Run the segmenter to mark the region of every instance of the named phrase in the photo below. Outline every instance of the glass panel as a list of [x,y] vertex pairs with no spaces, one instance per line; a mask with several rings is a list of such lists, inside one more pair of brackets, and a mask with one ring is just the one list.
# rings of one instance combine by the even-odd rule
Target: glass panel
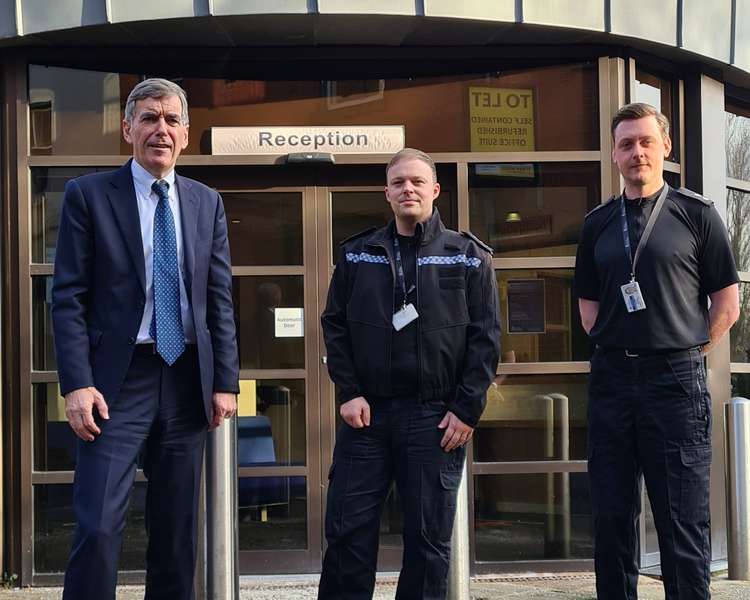
[[487,405],[475,430],[473,448],[475,462],[532,461],[539,460],[585,460],[587,439],[587,374],[551,374],[547,375],[499,375],[487,393]]
[[380,528],[380,547],[399,548],[403,546],[402,538],[403,530],[403,515],[400,502],[401,502],[396,486],[394,484],[390,490],[385,503],[381,517]]
[[56,361],[50,309],[51,309],[52,276],[38,276],[32,278],[32,370],[56,370]]
[[727,165],[727,176],[750,182],[750,106],[728,101],[726,105],[726,143]]
[[642,508],[645,522],[645,552],[650,554],[659,552],[658,539],[656,529],[655,521],[648,496],[647,492],[644,492],[644,496],[645,500]]
[[682,187],[680,174],[667,171],[664,171],[663,174],[664,180],[673,188],[678,188]]
[[32,384],[34,426],[33,433],[34,469],[38,471],[65,471],[74,469],[76,461],[76,438],[66,419],[64,399],[59,395],[59,384],[56,382]]
[[730,358],[731,362],[738,362],[745,363],[750,362],[750,284],[742,282],[739,285],[740,315],[738,319],[730,330]]
[[222,193],[227,217],[232,266],[283,265],[303,265],[302,194],[298,192],[249,192],[245,193]]
[[738,270],[743,271],[750,271],[750,229],[747,225],[750,221],[750,193],[731,189],[727,189],[727,227],[733,252]]
[[585,215],[600,203],[600,184],[599,163],[554,163],[534,164],[485,163],[470,165],[469,175],[470,197],[470,230],[495,249],[495,257],[558,256],[573,256]]
[[[678,125],[674,119],[674,111],[675,85],[673,81],[661,76],[636,67],[635,82],[635,95],[634,102],[643,102],[652,105],[665,115],[670,124],[670,136],[673,141],[679,139],[676,133]],[[673,142],[673,148],[669,159],[673,161],[678,150],[678,144]]]
[[[288,313],[277,309],[302,309],[304,305],[304,285],[302,276],[248,276],[233,278],[233,298],[241,369],[295,369],[304,368],[305,362],[304,337],[298,335],[300,331],[304,332],[304,324],[299,325],[300,315],[299,311]],[[282,325],[291,325],[287,329]]]
[[750,374],[732,373],[731,376],[731,397],[737,397],[750,398]]
[[[72,503],[73,493],[71,484],[42,484],[33,486],[34,494],[34,569],[36,573],[64,572],[71,546],[75,524]],[[146,482],[138,482],[134,486],[126,519],[119,565],[120,570],[144,570],[147,540],[144,516],[145,512]]]
[[301,476],[289,477],[272,476],[266,477],[238,478],[238,525],[240,550],[286,550],[307,548],[307,499],[306,478]]
[[306,465],[306,404],[304,380],[241,380],[238,401],[238,467],[293,465]]
[[591,508],[589,494],[588,477],[587,473],[550,473],[546,474],[530,474],[486,475],[474,477],[475,551],[477,561],[511,561],[557,559],[593,559],[593,538]]
[[[441,77],[380,78],[354,82],[322,81],[318,78],[305,81],[268,81],[185,78],[180,80],[190,101],[190,143],[185,152],[192,155],[211,152],[202,141],[208,139],[211,126],[279,126],[396,125],[405,127],[406,145],[430,152],[536,150],[597,150],[599,146],[598,90],[596,61],[521,70],[505,64],[502,71]],[[30,65],[29,82],[32,105],[32,154],[130,154],[129,146],[119,139],[120,120],[126,96],[141,77]]]
[[524,270],[496,270],[501,326],[501,362],[587,361],[591,357],[592,345],[580,322],[580,314],[572,291],[573,269],[534,269]]

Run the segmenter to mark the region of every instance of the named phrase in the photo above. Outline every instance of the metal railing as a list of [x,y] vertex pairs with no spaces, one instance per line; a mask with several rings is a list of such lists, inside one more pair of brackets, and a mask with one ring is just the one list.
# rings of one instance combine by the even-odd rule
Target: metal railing
[[750,581],[750,399],[735,397],[725,404],[726,457],[727,509],[728,560],[728,575],[731,580]]

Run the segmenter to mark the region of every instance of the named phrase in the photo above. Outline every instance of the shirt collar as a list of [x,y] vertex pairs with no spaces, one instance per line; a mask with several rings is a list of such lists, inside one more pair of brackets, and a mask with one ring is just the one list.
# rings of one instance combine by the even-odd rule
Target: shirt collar
[[[135,186],[141,190],[144,195],[148,197],[152,190],[152,185],[157,179],[145,169],[134,159],[131,160],[131,171]],[[175,171],[174,169],[161,178],[168,183],[170,187],[170,191],[174,191],[175,177]]]

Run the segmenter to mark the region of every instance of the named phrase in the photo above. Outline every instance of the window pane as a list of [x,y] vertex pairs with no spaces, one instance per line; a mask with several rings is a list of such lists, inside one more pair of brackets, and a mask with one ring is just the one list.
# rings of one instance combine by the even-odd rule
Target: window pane
[[[33,487],[34,497],[34,569],[36,573],[51,573],[64,571],[71,547],[75,525],[72,503],[73,495],[72,484],[40,484]],[[140,481],[134,485],[126,520],[119,566],[119,570],[144,570],[147,540],[144,516],[145,512],[146,484]]]
[[741,282],[739,286],[740,312],[738,319],[730,330],[730,342],[731,362],[740,362],[745,363],[750,362],[750,284]]
[[232,266],[285,265],[303,265],[302,248],[303,244],[302,223],[302,195],[298,192],[248,192],[244,193],[222,193],[227,218]]
[[550,460],[585,460],[587,439],[587,374],[555,374],[551,375],[498,375],[487,393],[487,403],[474,435],[473,449],[475,462],[535,461]]
[[588,361],[592,352],[591,342],[581,325],[578,307],[572,292],[573,269],[538,269],[520,270],[496,270],[501,326],[501,362]]
[[32,232],[31,247],[32,263],[54,263],[59,221],[65,184],[71,179],[85,174],[109,170],[105,168],[75,167],[34,167],[31,171],[31,184],[32,188],[31,205],[31,222]]
[[[241,369],[293,369],[304,368],[305,359],[304,350],[304,337],[298,335],[300,328],[297,324],[288,330],[282,328],[283,320],[289,317],[282,309],[303,309],[304,288],[302,276],[248,276],[233,278],[233,298]],[[292,320],[300,315],[299,311],[291,315]]]
[[750,374],[738,373],[731,373],[731,397],[741,397],[750,399]]
[[304,380],[241,380],[238,401],[238,467],[293,465],[306,465],[306,404]]
[[726,107],[726,143],[727,165],[727,176],[750,182],[750,106],[727,102]]
[[[406,145],[430,152],[536,150],[598,150],[599,142],[597,63],[589,62],[521,69],[500,61],[492,72],[463,74],[441,77],[376,78],[358,81],[322,81],[318,78],[298,81],[270,81],[191,78],[179,79],[190,101],[190,141],[185,154],[202,154],[210,151],[202,141],[210,138],[210,127],[225,126],[396,125],[405,127]],[[107,155],[130,154],[129,146],[122,141],[119,131],[126,96],[141,77],[137,75],[118,74],[31,65],[29,69],[29,85],[32,104],[31,133],[33,154],[94,154]]]
[[76,461],[76,438],[65,417],[65,405],[64,400],[60,395],[59,384],[55,382],[32,384],[34,428],[33,433],[34,469],[38,471],[65,471],[74,469]]
[[56,370],[56,362],[50,310],[51,306],[52,276],[39,276],[32,278],[32,370]]
[[301,476],[291,477],[272,476],[262,477],[238,478],[238,533],[240,550],[286,550],[307,548],[307,519],[306,478]]
[[674,103],[676,86],[673,81],[665,77],[637,68],[635,76],[635,102],[643,102],[651,105],[658,109],[668,119],[670,126],[670,136],[673,141],[673,147],[669,159],[673,160],[677,157],[678,145],[674,141],[680,138],[675,134],[679,125],[674,119]]
[[497,257],[560,256],[573,256],[585,215],[600,203],[600,176],[598,163],[555,163],[533,164],[482,163],[470,165],[469,177],[470,195],[470,230],[493,248]]
[[727,189],[727,227],[733,252],[739,271],[750,271],[750,229],[747,225],[750,221],[750,193]]
[[591,508],[589,494],[588,477],[587,473],[551,473],[547,474],[493,475],[474,476],[475,549],[477,561],[512,561],[577,558],[582,559],[593,559],[593,538]]

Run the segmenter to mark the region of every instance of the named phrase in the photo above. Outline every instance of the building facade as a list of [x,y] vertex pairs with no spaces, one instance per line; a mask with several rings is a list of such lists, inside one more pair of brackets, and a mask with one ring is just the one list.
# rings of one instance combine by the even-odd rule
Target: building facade
[[[729,336],[708,358],[714,413],[712,483],[713,557],[718,568],[727,554],[723,403],[733,396],[750,394],[750,0],[667,0],[657,3],[640,0],[380,0],[166,0],[147,4],[120,0],[0,0],[0,130],[2,409],[2,510],[0,571],[17,574],[25,586],[60,582],[71,539],[74,437],[64,419],[51,336],[49,304],[59,213],[65,182],[73,176],[120,166],[130,154],[119,133],[125,99],[135,83],[147,76],[168,77],[186,88],[190,105],[190,144],[179,161],[179,171],[221,190],[228,215],[242,379],[238,425],[238,520],[241,574],[318,572],[321,568],[326,481],[338,423],[318,320],[341,240],[390,216],[382,194],[385,166],[392,150],[404,144],[425,150],[436,158],[442,190],[437,206],[449,227],[470,230],[493,246],[502,322],[502,358],[469,454],[469,493],[472,572],[590,569],[593,564],[591,512],[586,469],[586,388],[591,346],[581,326],[571,286],[578,235],[585,214],[620,189],[620,177],[611,162],[610,119],[624,102],[645,101],[660,107],[672,122],[673,152],[666,165],[668,183],[687,186],[711,198],[726,221],[741,274],[742,315]],[[140,580],[144,569],[143,476],[139,472],[124,538],[121,581]],[[380,568],[398,569],[401,522],[394,490],[382,517]],[[645,495],[640,539],[643,566],[658,566],[656,536]]]

